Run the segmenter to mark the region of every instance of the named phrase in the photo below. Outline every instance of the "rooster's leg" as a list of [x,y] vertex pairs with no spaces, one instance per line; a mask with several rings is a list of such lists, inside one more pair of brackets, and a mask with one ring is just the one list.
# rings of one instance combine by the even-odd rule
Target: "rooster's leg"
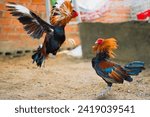
[[99,96],[103,96],[107,93],[109,93],[107,92],[111,90],[111,87],[109,86],[107,86],[107,88],[101,91],[99,95],[98,94],[98,98]]
[[107,87],[105,88],[107,89],[102,90],[98,96],[99,97],[103,96],[108,93],[111,89],[112,83],[108,83]]
[[43,61],[43,66],[45,69],[45,61]]

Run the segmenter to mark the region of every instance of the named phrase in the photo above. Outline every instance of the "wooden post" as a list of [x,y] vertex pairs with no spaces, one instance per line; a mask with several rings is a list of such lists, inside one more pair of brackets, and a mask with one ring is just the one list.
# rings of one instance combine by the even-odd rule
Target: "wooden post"
[[50,22],[50,18],[49,20],[50,16],[51,4],[50,0],[46,0],[46,10],[47,20],[46,20],[49,24]]

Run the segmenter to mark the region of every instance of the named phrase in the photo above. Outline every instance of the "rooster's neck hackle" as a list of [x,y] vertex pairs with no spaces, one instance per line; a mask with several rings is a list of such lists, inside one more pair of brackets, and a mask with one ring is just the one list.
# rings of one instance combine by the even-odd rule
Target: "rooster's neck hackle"
[[50,21],[51,24],[55,26],[64,26],[72,19],[72,15],[73,9],[72,5],[70,1],[65,1],[64,3],[59,6],[59,7],[58,9],[55,5],[51,12]]
[[101,56],[104,55],[106,55],[101,58],[105,59],[103,58],[115,58],[115,52],[114,54],[113,50],[117,49],[118,45],[117,44],[117,40],[113,38],[107,38],[109,39],[104,39],[102,43],[103,44],[97,44],[93,46],[93,50],[96,54]]

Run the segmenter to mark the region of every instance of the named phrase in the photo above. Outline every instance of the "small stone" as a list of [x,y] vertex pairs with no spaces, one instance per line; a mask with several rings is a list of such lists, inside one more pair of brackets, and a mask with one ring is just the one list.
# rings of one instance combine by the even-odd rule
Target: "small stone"
[[131,91],[129,90],[126,92],[131,93]]

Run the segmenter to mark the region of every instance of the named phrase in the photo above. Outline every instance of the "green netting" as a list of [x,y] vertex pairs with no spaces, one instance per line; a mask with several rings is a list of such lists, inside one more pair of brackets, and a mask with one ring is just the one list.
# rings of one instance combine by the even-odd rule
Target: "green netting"
[[57,0],[50,0],[52,7],[54,5]]

